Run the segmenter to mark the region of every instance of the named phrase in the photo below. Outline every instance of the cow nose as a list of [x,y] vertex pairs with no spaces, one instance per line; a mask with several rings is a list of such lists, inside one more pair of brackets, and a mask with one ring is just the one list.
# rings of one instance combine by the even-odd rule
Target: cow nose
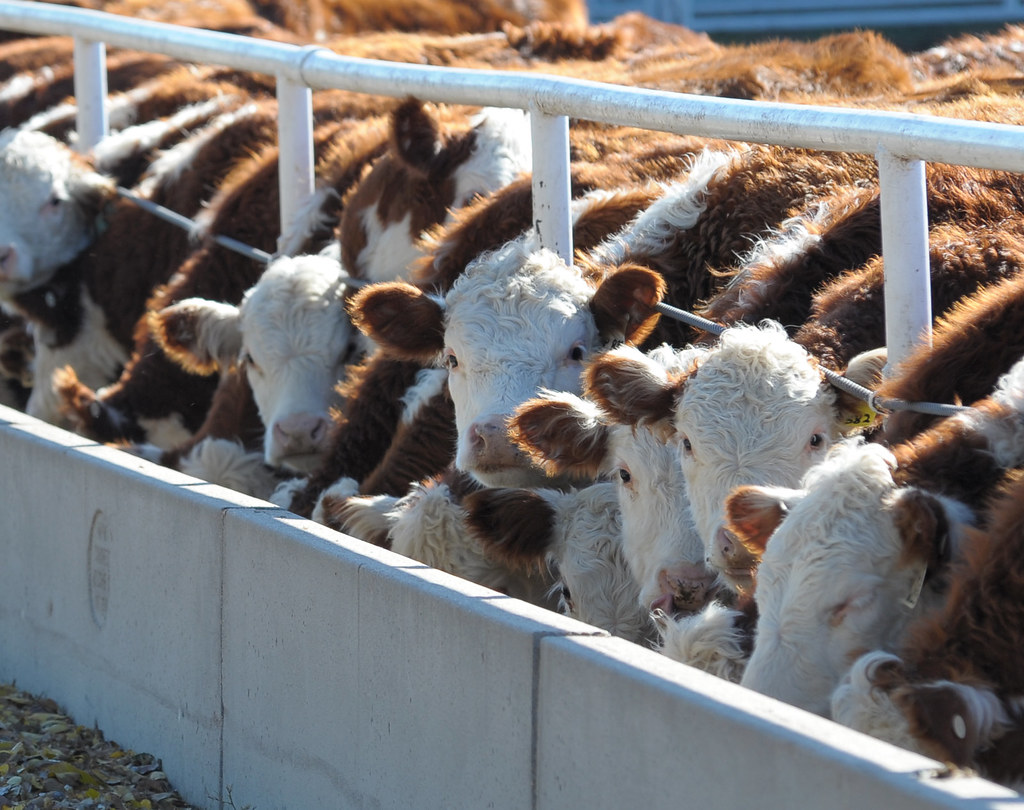
[[8,280],[12,280],[17,277],[18,265],[18,254],[17,250],[13,244],[0,245],[0,279]]
[[492,416],[472,423],[469,429],[469,441],[475,452],[482,452],[489,448],[494,446],[496,442],[505,440],[505,417]]
[[308,452],[319,448],[325,440],[328,432],[328,419],[322,415],[310,413],[301,413],[291,415],[276,422],[273,429],[275,439],[286,453]]
[[719,527],[715,536],[715,545],[719,555],[723,559],[728,563],[734,563],[741,557],[747,556],[745,550],[739,542],[735,534],[724,527]]

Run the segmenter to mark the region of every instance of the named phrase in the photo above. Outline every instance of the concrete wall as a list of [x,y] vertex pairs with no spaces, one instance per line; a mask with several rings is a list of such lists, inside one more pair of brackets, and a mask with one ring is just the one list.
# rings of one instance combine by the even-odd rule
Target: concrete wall
[[0,678],[56,699],[82,724],[96,725],[119,744],[160,756],[171,781],[196,807],[217,808],[227,797],[254,810],[352,808],[512,808],[739,807],[915,808],[1023,806],[1014,793],[974,777],[936,778],[936,764],[690,669],[582,624],[454,578],[255,501],[74,436],[0,407],[0,542]]

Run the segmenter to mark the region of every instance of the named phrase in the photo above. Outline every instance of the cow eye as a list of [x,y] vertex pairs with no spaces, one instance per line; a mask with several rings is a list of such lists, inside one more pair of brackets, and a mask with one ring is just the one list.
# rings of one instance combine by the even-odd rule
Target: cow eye
[[574,362],[582,362],[586,354],[583,344],[577,343],[571,347],[569,354],[570,359]]
[[631,474],[629,470],[625,468],[620,468],[618,471],[619,476],[622,483],[627,484],[631,481]]
[[442,364],[447,370],[451,371],[458,367],[459,363],[457,357],[453,351],[449,349],[446,349],[443,357]]
[[815,449],[824,446],[825,442],[825,436],[820,433],[816,433],[811,436],[809,444],[810,444],[810,447]]
[[250,352],[244,349],[240,356],[240,365],[242,368],[252,372],[259,373],[260,369],[254,360]]
[[692,453],[692,445],[690,441],[687,437],[683,437],[681,443],[683,448],[686,453]]
[[59,209],[62,204],[63,200],[57,193],[53,193],[41,207],[41,212],[44,213],[50,212]]

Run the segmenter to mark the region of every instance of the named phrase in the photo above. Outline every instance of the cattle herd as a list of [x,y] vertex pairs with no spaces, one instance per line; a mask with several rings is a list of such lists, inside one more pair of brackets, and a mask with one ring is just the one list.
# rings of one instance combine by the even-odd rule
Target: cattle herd
[[[724,141],[573,121],[570,134],[574,259],[570,264],[540,244],[532,219],[530,119],[518,110],[448,106],[324,89],[312,93],[317,187],[310,202],[280,234],[275,99],[272,78],[119,49],[108,55],[111,133],[86,155],[75,150],[71,38],[7,35],[0,52],[0,402],[83,435],[248,494],[467,579],[573,616],[664,655],[1014,788],[1024,780],[1024,306],[1024,176],[934,163],[926,166],[934,342],[899,365],[886,366],[879,182],[873,157]],[[1024,27],[955,37],[928,51],[906,53],[870,31],[732,46],[632,13],[595,26],[579,1],[246,3],[223,1],[170,21],[396,61],[565,75],[663,90],[1024,124]],[[836,371],[890,399],[970,405],[947,417],[903,410],[879,414],[831,381]],[[140,209],[121,189],[194,220],[188,231]],[[723,325],[716,335],[661,314],[663,302]],[[123,1],[97,7],[160,20],[159,4]],[[226,236],[271,256],[229,250]]]

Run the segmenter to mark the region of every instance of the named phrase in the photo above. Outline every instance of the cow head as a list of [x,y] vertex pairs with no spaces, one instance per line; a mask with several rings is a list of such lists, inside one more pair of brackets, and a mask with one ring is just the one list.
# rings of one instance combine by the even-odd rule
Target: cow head
[[[739,325],[726,329],[716,345],[695,355],[688,371],[671,373],[631,347],[620,347],[593,361],[588,372],[588,387],[594,399],[620,421],[647,426],[676,444],[691,510],[709,562],[736,591],[750,591],[755,560],[725,527],[724,503],[731,490],[745,484],[797,486],[804,472],[823,458],[829,446],[847,427],[861,403],[829,385],[819,364],[799,345],[788,339],[781,325],[768,321],[759,326]],[[867,383],[881,370],[882,357],[873,353],[851,363],[846,375]]]
[[448,370],[448,384],[454,406],[457,432],[456,466],[488,486],[518,487],[551,484],[544,471],[510,441],[506,425],[516,407],[545,389],[580,393],[583,363],[605,340],[645,338],[665,283],[656,273],[638,268],[622,271],[596,285],[547,249],[531,251],[526,239],[510,242],[498,250],[481,255],[461,274],[443,298],[434,297],[411,285],[399,282],[369,286],[355,295],[350,308],[354,323],[385,351],[400,358],[440,364]]
[[466,526],[489,553],[514,567],[549,569],[558,580],[559,607],[563,613],[637,643],[649,640],[655,632],[647,611],[638,602],[638,588],[623,553],[618,495],[613,484],[597,483],[577,490],[484,488],[467,496],[464,502]]
[[8,129],[0,134],[0,298],[8,298],[47,282],[60,266],[70,261],[92,242],[96,235],[99,215],[116,190],[112,180],[94,171],[83,158],[72,151],[68,146],[41,132]]
[[[703,545],[694,527],[676,448],[646,426],[621,424],[589,400],[567,394],[551,393],[525,403],[516,411],[510,426],[514,441],[552,474],[574,474],[580,477],[608,476],[617,489],[622,516],[624,553],[640,588],[640,599],[644,609],[660,609],[667,614],[699,610],[716,591],[717,574],[705,565]],[[677,352],[664,345],[646,355],[669,368],[689,367],[691,352]]]
[[325,450],[331,423],[329,411],[334,399],[334,387],[356,350],[353,330],[344,308],[345,278],[337,261],[324,256],[281,257],[270,264],[258,282],[248,290],[239,306],[200,299],[186,299],[152,315],[150,321],[154,333],[167,353],[191,371],[209,374],[238,364],[245,373],[265,427],[264,454],[266,463],[305,472],[314,468]]
[[937,551],[956,543],[950,532],[970,517],[961,505],[914,487],[899,486],[894,478],[895,456],[882,446],[849,439],[836,445],[826,460],[808,472],[800,488],[741,487],[729,497],[730,529],[752,554],[760,557],[755,592],[759,616],[754,648],[742,682],[750,688],[820,714],[827,713],[830,695],[856,656],[867,650],[885,648],[900,634],[919,603],[930,604],[937,597],[923,584],[936,565]]

